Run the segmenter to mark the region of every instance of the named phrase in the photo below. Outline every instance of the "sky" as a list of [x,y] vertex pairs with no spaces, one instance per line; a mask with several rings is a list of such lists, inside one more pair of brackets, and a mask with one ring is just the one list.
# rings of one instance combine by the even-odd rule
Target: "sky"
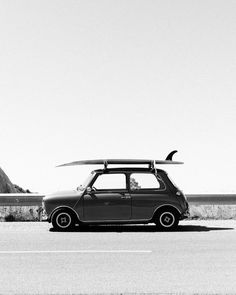
[[90,171],[99,167],[80,166],[63,168],[54,168],[59,164],[77,160],[107,158],[137,158],[164,159],[171,150],[179,150],[174,159],[183,161],[184,165],[163,167],[185,193],[236,193],[236,36],[236,1],[202,0],[154,0],[19,0],[0,1],[0,166],[14,183],[34,192],[44,193],[75,187],[82,183]]

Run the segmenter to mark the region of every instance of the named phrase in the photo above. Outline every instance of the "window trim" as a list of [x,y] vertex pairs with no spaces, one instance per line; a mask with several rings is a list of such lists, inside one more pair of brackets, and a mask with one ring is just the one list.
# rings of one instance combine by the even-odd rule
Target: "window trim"
[[116,172],[114,173],[98,173],[96,176],[90,184],[91,187],[93,187],[93,186],[97,180],[98,178],[99,177],[103,175],[111,175],[120,174],[124,175],[125,179],[125,188],[106,188],[98,189],[97,187],[95,192],[104,192],[102,191],[111,192],[117,192],[122,191],[124,192],[128,190],[128,183],[127,174],[123,172]]
[[[128,188],[131,193],[137,193],[145,191],[147,192],[156,191],[164,191],[166,190],[166,186],[165,182],[164,182],[159,174],[157,174],[150,172],[147,171],[147,172],[140,171],[136,172],[137,171],[129,173],[128,182]],[[156,179],[158,183],[159,181],[160,187],[161,188],[144,188],[133,190],[131,189],[130,184],[130,179],[132,174],[152,174]],[[163,183],[163,188],[162,186]]]

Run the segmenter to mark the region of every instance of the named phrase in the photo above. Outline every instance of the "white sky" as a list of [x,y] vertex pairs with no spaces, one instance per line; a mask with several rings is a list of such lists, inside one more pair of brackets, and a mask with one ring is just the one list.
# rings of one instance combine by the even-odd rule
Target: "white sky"
[[9,1],[0,0],[0,165],[14,183],[39,193],[78,186],[94,167],[53,168],[58,164],[75,160],[103,158],[149,158],[164,159],[171,150],[176,149],[180,152],[175,159],[184,161],[185,165],[172,167],[168,166],[163,167],[186,193],[209,192],[236,192],[236,26],[236,1],[201,0],[197,1],[105,0],[93,0],[73,1],[69,0]]

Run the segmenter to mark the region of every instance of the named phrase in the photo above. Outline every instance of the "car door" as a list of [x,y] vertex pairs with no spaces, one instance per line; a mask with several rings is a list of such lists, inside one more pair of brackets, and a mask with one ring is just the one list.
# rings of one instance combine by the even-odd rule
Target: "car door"
[[130,180],[129,178],[130,188],[130,193],[132,200],[132,219],[137,220],[149,220],[153,215],[155,209],[164,204],[168,203],[168,196],[164,182],[160,179],[153,173],[149,172],[142,173],[138,172],[139,173],[134,173],[130,174]]
[[92,185],[90,193],[87,191],[84,196],[84,221],[102,221],[129,220],[131,217],[131,198],[129,193],[127,189],[127,185],[126,176],[124,173],[108,173],[104,174],[100,174]]

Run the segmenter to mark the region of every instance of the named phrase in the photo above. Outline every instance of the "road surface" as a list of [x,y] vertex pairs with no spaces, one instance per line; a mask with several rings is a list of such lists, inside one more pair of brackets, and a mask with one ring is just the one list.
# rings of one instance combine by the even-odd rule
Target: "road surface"
[[178,230],[174,232],[157,232],[154,226],[107,226],[86,228],[82,231],[62,232],[50,231],[51,226],[45,222],[0,223],[0,294],[47,294],[114,293],[164,293],[185,294],[202,293],[206,294],[227,293],[236,293],[236,220],[226,221],[182,221]]

